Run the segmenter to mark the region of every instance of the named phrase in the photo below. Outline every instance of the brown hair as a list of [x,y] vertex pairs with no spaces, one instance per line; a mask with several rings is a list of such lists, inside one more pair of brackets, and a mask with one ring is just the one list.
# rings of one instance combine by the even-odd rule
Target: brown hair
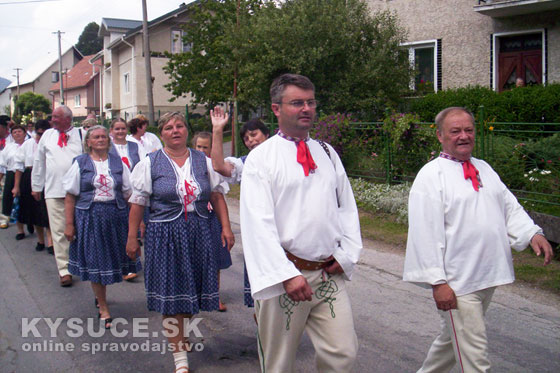
[[282,99],[283,94],[286,87],[292,85],[304,90],[311,90],[315,93],[315,88],[313,84],[310,79],[302,75],[296,74],[283,74],[275,79],[272,83],[270,89],[270,95],[272,103],[280,103]]

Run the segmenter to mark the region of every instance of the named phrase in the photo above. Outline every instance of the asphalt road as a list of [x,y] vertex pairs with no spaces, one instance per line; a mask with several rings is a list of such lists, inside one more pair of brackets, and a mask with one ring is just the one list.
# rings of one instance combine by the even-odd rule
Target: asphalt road
[[[121,321],[115,334],[95,335],[99,328],[90,284],[78,281],[70,288],[60,288],[54,258],[45,252],[34,252],[35,236],[15,242],[15,226],[0,232],[0,372],[174,372],[171,353],[162,354],[159,350],[167,348],[159,314],[147,312],[142,275],[133,283],[118,283],[107,288],[111,315]],[[429,291],[401,281],[403,256],[376,242],[366,242],[366,247],[353,281],[349,285],[360,349],[354,372],[413,372],[418,368],[439,328],[439,320]],[[506,286],[497,290],[487,314],[488,335],[490,342],[490,355],[494,372],[560,372],[560,297],[517,286]],[[226,313],[201,313],[192,330],[201,334],[190,339],[197,351],[189,354],[189,363],[195,372],[257,372],[259,368],[256,347],[256,329],[251,310],[243,306],[242,289],[243,282],[242,249],[239,233],[237,201],[229,201],[231,219],[238,240],[232,252],[234,265],[222,273],[222,300],[230,307]],[[297,372],[314,372],[313,349],[309,340],[304,336],[297,358]]]

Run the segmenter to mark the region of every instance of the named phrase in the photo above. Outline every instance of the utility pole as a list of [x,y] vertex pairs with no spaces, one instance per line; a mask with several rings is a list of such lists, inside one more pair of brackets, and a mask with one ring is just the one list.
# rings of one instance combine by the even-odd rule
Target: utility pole
[[151,56],[149,43],[148,32],[147,11],[146,0],[142,0],[143,16],[143,45],[145,62],[146,84],[147,92],[148,114],[150,125],[154,125],[154,114],[153,91],[152,85],[151,62]]
[[17,81],[17,87],[16,96],[14,100],[14,114],[18,113],[17,112],[17,106],[16,104],[20,94],[19,74],[19,71],[23,69],[21,68],[14,68],[15,71],[16,69],[16,76],[15,74]]
[[59,69],[60,89],[60,93],[61,105],[65,105],[64,98],[63,78],[62,71],[62,66],[61,45],[61,34],[65,34],[59,30],[57,32],[53,32],[53,34],[57,34],[58,36],[58,55]]

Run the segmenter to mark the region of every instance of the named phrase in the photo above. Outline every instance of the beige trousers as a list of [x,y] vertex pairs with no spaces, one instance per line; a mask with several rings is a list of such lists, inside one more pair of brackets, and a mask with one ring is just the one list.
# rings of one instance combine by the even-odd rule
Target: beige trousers
[[258,349],[262,372],[271,373],[288,373],[294,371],[294,361],[302,333],[306,331],[313,344],[316,354],[316,366],[318,371],[322,373],[327,372],[339,373],[350,372],[356,358],[358,347],[357,337],[354,328],[350,301],[345,286],[345,281],[340,274],[329,277],[321,270],[315,271],[301,271],[313,290],[313,301],[294,302],[288,298],[286,294],[266,300],[255,301],[255,310],[258,323]]
[[425,360],[419,372],[425,373],[430,372],[448,372],[458,363],[461,372],[490,372],[490,366],[486,331],[484,316],[492,298],[495,288],[493,287],[462,296],[457,297],[458,308],[451,311],[438,311],[441,317],[441,323],[442,329],[440,334],[432,344]]
[[46,202],[50,228],[52,236],[55,257],[60,277],[61,276],[69,275],[68,267],[70,242],[64,237],[64,232],[66,225],[64,203],[64,198],[49,198],[45,200]]

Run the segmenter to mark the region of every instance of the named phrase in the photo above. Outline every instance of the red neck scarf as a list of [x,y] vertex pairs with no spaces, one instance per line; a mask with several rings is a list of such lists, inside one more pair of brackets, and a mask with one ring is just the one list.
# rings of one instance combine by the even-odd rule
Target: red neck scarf
[[0,138],[0,150],[3,150],[5,148],[6,142],[6,138],[2,138],[1,140]]
[[67,146],[68,139],[68,135],[64,132],[59,132],[58,147],[59,145],[62,149],[65,146]]
[[291,141],[295,143],[297,148],[297,162],[301,164],[303,168],[305,176],[308,176],[311,171],[312,174],[317,167],[314,161],[308,146],[305,139],[303,140],[289,136],[280,131],[277,134],[281,137],[287,140]]
[[300,141],[296,142],[297,150],[297,162],[301,164],[303,168],[305,176],[308,176],[310,172],[314,172],[314,170],[318,168],[314,161],[308,147],[307,143],[303,140]]
[[440,152],[440,157],[454,161],[462,164],[464,176],[465,180],[470,179],[474,189],[477,193],[482,185],[480,177],[479,172],[473,164],[468,160],[466,161],[460,160],[444,152]]
[[462,163],[464,174],[464,175],[465,180],[470,179],[472,183],[474,190],[478,192],[480,183],[479,178],[479,172],[473,164],[469,161],[465,161]]

